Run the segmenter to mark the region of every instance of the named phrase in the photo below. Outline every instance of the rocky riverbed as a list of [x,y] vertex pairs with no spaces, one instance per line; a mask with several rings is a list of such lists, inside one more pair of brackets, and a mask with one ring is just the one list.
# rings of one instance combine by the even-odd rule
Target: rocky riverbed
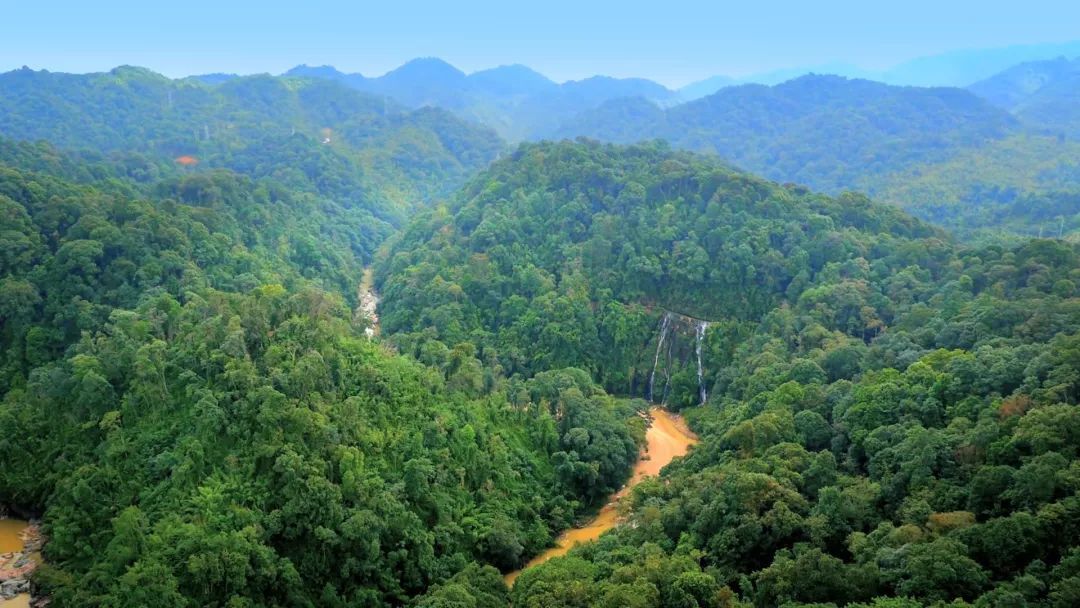
[[379,299],[378,295],[374,289],[373,280],[373,271],[370,267],[365,269],[360,283],[358,289],[358,307],[356,314],[362,316],[366,321],[368,325],[365,329],[365,334],[369,337],[373,337],[379,333],[379,319],[377,313],[377,307],[379,303]]
[[0,608],[13,608],[32,605],[39,606],[45,604],[33,601],[30,594],[31,589],[30,578],[40,563],[40,552],[44,541],[36,522],[2,518],[0,522]]

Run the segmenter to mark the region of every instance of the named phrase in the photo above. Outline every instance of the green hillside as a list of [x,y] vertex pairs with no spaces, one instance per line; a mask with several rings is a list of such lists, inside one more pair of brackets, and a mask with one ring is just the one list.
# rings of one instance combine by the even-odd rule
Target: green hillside
[[624,148],[588,143],[528,145],[469,185],[450,205],[414,222],[382,268],[384,326],[402,350],[435,365],[448,349],[471,343],[492,368],[526,377],[547,366],[576,365],[588,370],[612,391],[635,392],[630,375],[653,362],[663,336],[674,339],[662,322],[675,312],[706,320],[703,362],[708,401],[699,407],[693,360],[676,351],[664,372],[671,407],[683,407],[703,441],[690,455],[632,493],[629,521],[598,541],[522,573],[510,596],[514,606],[779,606],[1068,605],[1077,585],[1078,509],[1075,480],[1078,389],[1075,358],[1080,250],[1064,243],[1037,240],[1010,247],[965,248],[896,210],[848,195],[837,200],[736,173],[712,161],[653,145]]
[[557,370],[513,386],[493,383],[466,350],[455,353],[445,373],[407,359],[362,336],[367,321],[348,308],[360,273],[352,239],[363,233],[365,218],[275,183],[222,171],[170,178],[143,187],[123,179],[124,167],[100,163],[83,167],[49,147],[5,144],[0,169],[0,347],[1,494],[5,506],[44,514],[46,564],[34,579],[56,606],[399,605],[476,561],[509,570],[548,544],[552,535],[625,480],[642,434],[633,403],[608,398],[581,370]]
[[311,190],[367,209],[382,219],[397,223],[421,202],[448,193],[501,152],[503,144],[491,130],[464,122],[440,108],[406,109],[384,97],[368,95],[327,80],[256,76],[232,78],[213,85],[194,79],[172,80],[143,68],[121,67],[106,73],[81,75],[19,70],[0,75],[0,135],[22,140],[44,140],[68,150],[89,150],[110,155],[143,155],[156,163],[189,157],[198,163],[190,168],[228,168],[255,177],[272,176],[292,188]]

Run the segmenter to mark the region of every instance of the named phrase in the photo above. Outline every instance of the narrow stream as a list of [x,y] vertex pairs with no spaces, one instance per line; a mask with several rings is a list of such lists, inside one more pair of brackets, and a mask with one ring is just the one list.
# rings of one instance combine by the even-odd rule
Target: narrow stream
[[373,269],[369,267],[364,269],[361,281],[358,287],[358,313],[364,315],[371,323],[369,327],[365,328],[365,333],[369,338],[379,334],[379,321],[377,313],[377,308],[379,301],[378,295],[374,289],[373,280]]
[[555,545],[532,559],[521,569],[504,575],[505,584],[512,587],[516,579],[524,570],[565,554],[576,544],[594,541],[603,533],[615,526],[618,522],[617,503],[634,486],[646,477],[657,475],[661,469],[677,457],[685,455],[697,439],[688,429],[680,417],[661,408],[655,407],[650,410],[652,422],[646,433],[647,448],[638,459],[629,482],[606,503],[593,519],[583,526],[570,529],[562,533],[556,540]]

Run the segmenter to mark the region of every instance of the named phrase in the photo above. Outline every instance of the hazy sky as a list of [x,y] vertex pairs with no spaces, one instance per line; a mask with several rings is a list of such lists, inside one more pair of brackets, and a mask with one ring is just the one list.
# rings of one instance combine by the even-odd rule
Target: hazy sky
[[174,77],[207,72],[280,72],[300,63],[331,64],[342,70],[376,76],[416,56],[438,56],[467,71],[511,63],[524,63],[559,81],[597,74],[645,76],[675,86],[714,74],[740,75],[773,69],[844,62],[875,69],[920,56],[951,50],[1080,39],[1080,2],[1064,0],[997,1],[907,0],[900,2],[806,0],[785,2],[756,0],[691,2],[676,0],[602,2],[585,0],[416,1],[410,0],[357,1],[247,2],[196,0],[0,0],[0,71],[27,65],[57,71],[102,71],[120,64],[142,65]]

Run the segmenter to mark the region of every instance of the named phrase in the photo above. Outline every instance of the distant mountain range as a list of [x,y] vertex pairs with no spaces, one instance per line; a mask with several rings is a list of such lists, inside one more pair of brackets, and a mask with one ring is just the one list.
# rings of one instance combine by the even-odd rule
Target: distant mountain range
[[1057,59],[1022,63],[972,85],[969,90],[1010,111],[1029,124],[1053,132],[1075,136],[1080,135],[1080,57],[1071,60],[1063,57]]
[[450,110],[465,118],[488,125],[510,141],[537,138],[555,130],[559,123],[611,99],[630,97],[639,97],[662,104],[680,101],[679,94],[647,79],[623,79],[601,76],[559,84],[525,66],[509,65],[467,74],[438,58],[423,58],[414,60],[380,77],[369,78],[359,74],[345,74],[329,66],[298,66],[288,71],[285,76],[330,79],[367,93],[387,96],[409,107],[436,106]]
[[1062,43],[1006,46],[998,48],[955,51],[914,59],[883,70],[870,70],[843,63],[833,63],[784,69],[758,73],[742,77],[716,76],[682,87],[678,92],[683,99],[691,100],[711,94],[724,87],[741,84],[760,84],[773,85],[808,74],[828,74],[872,80],[899,86],[942,86],[965,87],[1023,62],[1051,59],[1060,56],[1080,56],[1080,40]]
[[[22,139],[46,139],[64,147],[112,152],[151,151],[168,155],[197,154],[207,166],[221,165],[254,175],[273,165],[259,155],[268,148],[277,159],[312,154],[340,175],[377,168],[371,175],[397,175],[379,186],[397,213],[448,191],[507,149],[504,142],[585,137],[621,144],[663,138],[673,147],[718,155],[735,166],[778,181],[802,184],[832,193],[857,189],[890,202],[950,216],[988,200],[1009,206],[1019,192],[1067,193],[1080,178],[1074,141],[1080,139],[1080,60],[1061,57],[1014,64],[965,88],[898,86],[867,79],[808,74],[790,80],[788,71],[759,76],[776,84],[738,84],[722,76],[675,91],[649,80],[600,76],[560,84],[523,65],[507,65],[468,74],[437,58],[416,59],[378,78],[345,73],[329,66],[297,66],[281,76],[212,74],[172,80],[145,69],[122,67],[105,74],[74,75],[20,70],[0,75],[0,134]],[[967,71],[939,69],[937,73],[970,74],[1011,54],[991,51],[980,61],[961,53],[923,62],[923,66],[968,66]],[[321,191],[349,195],[349,187],[321,184]],[[303,180],[317,180],[325,168],[310,167]],[[332,146],[322,146],[324,129],[332,129]],[[363,179],[358,173],[343,184]]]
[[1014,66],[968,88],[895,86],[873,81],[832,76],[807,75],[773,86],[750,84],[725,87],[714,94],[666,109],[644,99],[613,99],[563,124],[556,137],[587,137],[620,144],[661,138],[677,148],[716,154],[737,166],[777,181],[797,183],[834,193],[846,190],[861,191],[967,235],[1004,226],[1018,233],[1037,234],[1050,219],[1078,214],[1068,206],[1076,202],[1080,172],[1080,60],[1057,59]]
[[665,139],[676,147],[717,154],[740,167],[779,181],[797,182],[828,191],[856,189],[871,191],[877,178],[913,163],[946,158],[958,150],[1007,136],[1022,128],[1014,116],[965,90],[954,88],[897,87],[866,80],[810,75],[770,87],[754,84],[724,88],[715,94],[665,110],[641,98],[611,100],[565,124],[557,135],[565,137],[583,136],[622,144],[649,139]]
[[[356,73],[344,73],[331,66],[297,66],[283,75],[334,80],[357,90],[388,97],[411,108],[429,105],[445,108],[466,119],[486,124],[510,142],[547,137],[567,130],[565,126],[581,114],[613,100],[638,96],[664,108],[702,98],[728,87],[749,84],[775,85],[810,74],[824,74],[871,80],[898,86],[926,86],[972,87],[972,91],[982,95],[987,91],[972,84],[986,80],[1023,62],[1044,62],[1058,56],[1080,56],[1080,41],[1056,44],[1022,45],[990,49],[958,51],[914,59],[885,70],[869,70],[845,63],[833,63],[768,71],[741,77],[718,75],[673,90],[648,79],[599,76],[560,84],[524,65],[507,65],[468,74],[439,58],[417,58],[381,76],[369,77]],[[216,84],[236,76],[212,74],[195,77],[203,82]]]

